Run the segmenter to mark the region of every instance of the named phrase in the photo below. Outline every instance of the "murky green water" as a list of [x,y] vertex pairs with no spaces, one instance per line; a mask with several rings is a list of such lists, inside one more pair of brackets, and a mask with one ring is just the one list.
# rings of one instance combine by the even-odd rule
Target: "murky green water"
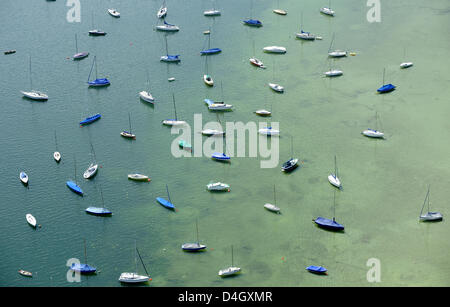
[[[366,279],[368,258],[378,258],[381,263],[381,286],[450,286],[449,225],[448,179],[450,173],[448,60],[450,11],[449,1],[381,1],[381,23],[367,23],[365,0],[332,1],[337,17],[325,17],[317,11],[328,2],[279,0],[280,7],[288,11],[287,17],[273,14],[277,1],[249,1],[216,1],[222,15],[216,18],[203,17],[203,11],[212,7],[211,1],[167,0],[168,22],[180,25],[180,32],[168,36],[169,53],[182,55],[181,65],[168,65],[158,60],[165,52],[164,34],[154,31],[156,12],[162,1],[81,1],[82,23],[67,23],[65,1],[2,0],[0,8],[2,50],[17,49],[17,54],[0,56],[0,89],[2,109],[0,159],[1,163],[0,286],[119,286],[119,273],[134,270],[134,240],[156,286],[373,286]],[[228,121],[266,121],[253,115],[254,110],[272,107],[274,121],[280,122],[280,165],[273,169],[260,169],[258,158],[234,158],[229,165],[213,162],[209,157],[176,159],[169,153],[173,137],[160,121],[173,115],[172,92],[176,97],[178,117],[193,125],[193,114],[203,113],[203,122],[217,119],[204,105],[203,98],[221,99],[220,81],[223,85],[223,99],[236,107],[224,117]],[[343,190],[336,195],[336,219],[346,227],[345,233],[330,233],[315,227],[311,220],[318,216],[333,217],[333,190],[326,178],[333,169],[336,154]],[[66,260],[75,257],[84,259],[83,238],[87,240],[88,262],[101,272],[78,283],[66,282]],[[321,76],[330,66],[326,55],[334,32],[334,47],[358,53],[332,63],[344,71],[344,76],[330,80]],[[207,43],[202,32],[211,28],[211,47],[220,47],[224,52],[209,58],[208,67],[217,85],[209,89],[203,84],[204,58],[198,54]],[[417,219],[429,183],[431,187],[432,208],[444,214],[444,221],[436,224],[420,224]],[[86,82],[94,55],[98,58],[99,77],[107,76],[113,84],[105,89],[87,89]],[[43,104],[22,99],[20,91],[29,89],[29,55],[32,59],[33,88],[46,92],[51,98]],[[195,220],[199,221],[200,240],[209,246],[207,252],[196,254],[182,253],[181,244],[195,239]],[[287,176],[278,167],[290,157],[290,135],[294,136],[294,154],[304,161],[303,166]],[[107,206],[115,213],[110,219],[85,215],[84,208],[101,205],[100,186]],[[240,277],[222,280],[216,273],[231,264],[231,244],[234,248],[234,263],[244,270]],[[85,181],[81,175],[92,159],[90,141],[101,168],[94,181]],[[386,140],[371,140],[359,135],[362,130],[375,125],[375,111],[379,116],[378,128],[385,132]],[[323,41],[303,42],[294,38],[300,24],[302,11],[304,29],[323,37]],[[140,101],[137,93],[146,88],[146,68],[149,72],[151,92],[156,100],[154,108]],[[213,179],[231,184],[231,193],[208,193],[204,186]],[[77,180],[86,195],[81,198],[68,190],[64,183],[74,177],[74,158],[77,163]],[[178,212],[171,212],[157,204],[154,197],[165,196],[166,183]],[[386,95],[376,95],[376,89],[382,84],[383,67],[386,71],[386,81],[396,85],[398,90]],[[274,215],[263,209],[264,203],[273,201],[273,184],[283,215]],[[138,140],[131,142],[119,137],[120,131],[128,128],[128,111]],[[312,264],[328,267],[329,275],[324,277],[307,274],[305,267]],[[78,51],[89,51],[91,56],[77,63],[67,58],[75,53],[75,32],[78,36]],[[153,179],[149,184],[127,181],[127,173],[146,173]],[[263,46],[276,45],[287,47],[286,55],[263,54]],[[80,128],[77,122],[98,112],[104,117],[90,126]],[[265,85],[274,79],[286,88],[284,95],[275,94]],[[26,224],[25,213],[32,213],[43,227],[35,231]],[[260,19],[264,25],[258,29],[242,26],[242,20],[251,17]],[[269,67],[262,71],[251,66],[247,60],[254,54]],[[28,190],[18,181],[19,170],[25,170],[31,178]],[[53,159],[55,129],[62,161],[58,166]],[[109,33],[104,37],[88,37],[87,32],[94,26]],[[123,14],[119,20],[109,16],[105,10],[114,7]],[[21,268],[34,272],[34,278],[26,279],[16,273]],[[400,71],[399,64],[405,60],[414,62],[414,67]],[[168,83],[167,77],[176,77],[176,82]]]

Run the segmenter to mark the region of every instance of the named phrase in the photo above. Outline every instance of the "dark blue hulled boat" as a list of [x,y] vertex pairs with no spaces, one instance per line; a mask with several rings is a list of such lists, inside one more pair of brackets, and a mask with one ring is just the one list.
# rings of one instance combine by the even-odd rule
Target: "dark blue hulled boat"
[[212,154],[212,159],[218,160],[221,161],[229,161],[230,159],[231,158],[224,153],[220,153],[216,152]]
[[222,50],[219,48],[209,48],[211,49],[204,50],[200,52],[202,56],[203,55],[206,55],[220,53]]
[[90,124],[95,121],[101,118],[101,115],[99,114],[95,114],[97,115],[94,115],[90,117],[88,117],[84,120],[80,122],[80,125],[85,125]]
[[96,207],[89,207],[84,211],[86,212],[93,215],[104,216],[112,215],[112,213],[109,209]]
[[156,200],[163,206],[169,209],[170,209],[174,210],[175,208],[174,204],[171,203],[170,196],[168,189],[167,183],[166,185],[166,189],[168,196],[169,201],[161,197],[157,197]]
[[258,20],[252,19],[248,19],[250,20],[245,20],[243,21],[245,25],[257,27],[261,27],[262,26],[262,22]]
[[67,187],[75,193],[81,195],[81,196],[83,195],[83,191],[82,190],[75,182],[71,181],[67,181],[66,183]]
[[327,270],[327,269],[321,266],[316,266],[313,265],[309,266],[305,269],[312,273],[317,274],[326,274]]
[[335,218],[332,220],[326,218],[320,217],[319,217],[314,220],[314,222],[320,227],[329,230],[337,231],[341,231],[344,230],[344,226],[340,224],[335,221]]
[[387,84],[377,89],[377,92],[382,93],[386,93],[392,91],[396,88],[395,85],[391,84]]
[[[97,75],[98,75],[97,71],[96,56],[94,56],[93,64],[92,64],[90,72],[88,78],[87,82],[90,87],[100,87],[110,85],[110,81],[106,78],[98,78]],[[96,79],[92,81],[89,81],[94,65],[95,65],[96,73]]]
[[385,79],[385,68],[383,71],[383,86],[382,86],[379,88],[377,90],[378,93],[387,93],[392,91],[396,88],[395,85],[391,84],[386,84],[384,83]]
[[87,264],[79,264],[73,263],[71,266],[71,270],[78,272],[82,274],[92,274],[96,272],[96,268],[91,266]]

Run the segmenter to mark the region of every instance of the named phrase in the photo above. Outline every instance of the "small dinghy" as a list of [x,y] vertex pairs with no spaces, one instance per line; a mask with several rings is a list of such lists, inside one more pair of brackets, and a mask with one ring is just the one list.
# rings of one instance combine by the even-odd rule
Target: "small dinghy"
[[117,18],[120,17],[120,14],[117,10],[113,9],[108,9],[108,13],[112,16]]
[[79,123],[81,125],[87,125],[92,123],[100,119],[101,117],[101,115],[100,114],[96,114],[90,117],[88,117],[84,120]]
[[224,135],[225,133],[226,132],[214,129],[204,129],[206,130],[202,130],[201,132],[203,135],[210,136]]
[[316,39],[315,35],[310,33],[311,32],[306,32],[302,30],[301,31],[300,33],[296,33],[296,37],[300,39],[307,40],[314,40]]
[[33,227],[36,227],[37,223],[35,218],[34,216],[30,214],[26,214],[26,219],[29,225]]
[[78,272],[81,274],[92,274],[96,272],[96,268],[91,266],[87,264],[83,264],[73,263],[70,268],[73,271]]
[[192,145],[186,141],[184,140],[180,140],[179,143],[179,147],[181,147],[183,149],[190,151],[192,151]]
[[281,9],[274,9],[273,12],[280,15],[287,15],[287,12],[285,10]]
[[306,267],[306,270],[312,273],[317,274],[326,274],[327,270],[327,269],[321,266],[316,266],[313,265]]
[[185,243],[181,245],[182,250],[192,252],[202,251],[206,249],[207,246],[199,243],[198,225],[198,221],[196,221],[196,228],[197,238],[197,242],[193,243]]
[[262,62],[259,60],[255,58],[250,58],[249,60],[252,65],[265,69],[266,68],[263,63],[264,62]]
[[331,70],[324,73],[325,76],[328,77],[334,77],[343,75],[343,71],[334,69],[335,70]]
[[92,30],[90,30],[89,33],[89,35],[96,36],[103,36],[107,34],[106,32],[96,29]]
[[153,104],[154,103],[154,99],[152,95],[147,91],[141,91],[140,93],[139,91],[139,96],[142,100]]
[[283,172],[289,172],[293,170],[298,167],[298,159],[297,159],[292,158],[287,161],[283,163],[281,168]]
[[266,210],[272,211],[270,212],[280,213],[280,210],[282,210],[278,207],[272,204],[268,203],[267,202],[264,206],[264,208],[268,209]]
[[27,277],[32,277],[32,273],[28,271],[21,269],[17,272],[21,275]]
[[20,171],[19,177],[20,181],[25,185],[27,185],[28,184],[29,178],[27,174],[26,173],[22,171],[21,173]]
[[83,196],[83,192],[82,190],[75,182],[71,181],[67,181],[66,184],[69,189],[75,193],[80,195]]
[[16,53],[16,50],[9,50],[4,52],[5,55],[12,54]]
[[179,62],[181,61],[180,56],[181,55],[164,55],[166,56],[161,56],[160,60],[166,62]]
[[168,31],[170,32],[179,31],[179,27],[175,25],[167,23],[164,19],[164,21],[163,25],[160,25],[156,26],[156,29],[162,31]]
[[83,172],[83,177],[86,179],[90,179],[94,177],[97,173],[98,169],[98,164],[94,163],[91,163],[84,173]]
[[157,15],[158,18],[162,18],[166,16],[167,14],[167,7],[165,7],[164,5],[158,10]]
[[175,207],[173,203],[171,202],[170,195],[168,190],[168,186],[166,183],[166,188],[168,200],[165,199],[161,197],[158,197],[156,198],[157,202],[166,208],[173,210],[175,209]]
[[218,10],[212,9],[214,10],[208,10],[204,11],[204,16],[220,16],[221,14],[222,13]]
[[262,22],[258,20],[254,19],[247,19],[249,20],[245,20],[242,22],[246,25],[254,27],[260,27],[262,26]]
[[414,65],[413,64],[412,62],[405,62],[400,64],[400,68],[404,69],[407,68],[408,68]]
[[80,53],[75,53],[77,54],[73,55],[73,59],[75,60],[79,60],[84,58],[88,56],[90,54],[87,52],[82,52]]
[[186,125],[186,123],[187,122],[174,119],[167,119],[162,121],[162,122],[164,125],[173,126],[179,126]]
[[[425,198],[424,203],[421,210],[419,218],[419,221],[426,222],[431,222],[442,221],[443,217],[443,215],[439,212],[431,212],[430,209],[430,196],[429,198],[430,191],[430,187],[429,185],[427,194]],[[428,203],[428,211],[427,213],[423,213],[423,210],[426,203]]]
[[94,207],[89,207],[85,209],[85,212],[89,214],[100,216],[105,216],[112,215],[112,211],[106,208]]
[[205,84],[209,86],[213,86],[214,84],[214,82],[211,76],[207,74],[203,75],[203,80]]
[[173,77],[169,77],[171,78],[168,78],[169,83],[170,82],[175,81],[175,78]]
[[277,46],[268,46],[263,48],[263,51],[269,53],[279,53],[281,54],[286,53],[286,49],[285,47]]
[[219,182],[215,182],[215,183],[212,182],[206,185],[207,189],[207,190],[212,191],[230,191],[230,187],[228,184]]
[[347,51],[337,50],[333,51],[332,51],[328,53],[329,57],[339,58],[340,57],[346,57],[347,55]]
[[272,136],[273,135],[279,135],[280,133],[280,131],[272,128],[273,127],[265,127],[267,128],[262,128],[258,130],[259,134],[264,135]]
[[259,110],[258,110],[254,112],[256,114],[260,116],[271,116],[271,112],[267,110],[263,109]]
[[100,87],[110,85],[110,81],[106,78],[99,78],[92,81],[88,81],[88,85],[91,87]]
[[368,128],[368,129],[365,130],[361,132],[364,136],[370,137],[373,138],[384,138],[384,133],[380,131]]
[[285,92],[284,91],[284,87],[278,84],[272,83],[268,83],[269,87],[276,92],[281,93]]
[[128,177],[129,180],[140,181],[151,181],[151,180],[148,176],[141,174],[137,174],[138,173],[134,174],[129,174]]
[[319,217],[314,220],[314,222],[320,227],[329,230],[339,231],[344,230],[344,226],[335,221],[334,217],[332,220],[326,218],[320,217]]
[[34,90],[32,91],[28,91],[30,92],[25,91],[21,91],[22,94],[27,98],[34,100],[43,101],[48,100],[48,95],[45,94],[45,93],[38,91],[34,91]]

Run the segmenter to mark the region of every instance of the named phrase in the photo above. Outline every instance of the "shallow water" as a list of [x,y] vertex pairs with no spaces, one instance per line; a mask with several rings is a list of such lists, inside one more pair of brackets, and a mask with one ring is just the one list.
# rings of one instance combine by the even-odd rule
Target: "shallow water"
[[[201,12],[212,7],[211,1],[167,0],[168,22],[180,25],[180,32],[168,35],[169,54],[181,54],[181,65],[168,65],[158,60],[165,52],[164,34],[154,31],[161,1],[82,1],[82,23],[67,23],[65,1],[3,0],[0,9],[2,51],[16,48],[17,54],[0,56],[0,92],[3,115],[0,154],[1,167],[0,245],[2,252],[0,286],[119,286],[119,273],[134,270],[134,240],[156,286],[450,286],[449,227],[446,218],[450,214],[447,187],[450,170],[448,66],[450,9],[448,1],[382,1],[381,23],[367,23],[365,0],[332,1],[337,17],[325,17],[317,11],[328,2],[280,0],[279,5],[289,13],[285,17],[272,13],[277,1],[217,1],[221,17],[205,18]],[[280,122],[280,164],[274,169],[260,169],[260,158],[234,158],[230,164],[217,163],[208,158],[175,158],[169,152],[174,137],[160,121],[173,116],[172,92],[175,96],[178,118],[193,124],[193,114],[202,113],[204,122],[217,119],[205,106],[203,98],[221,99],[236,106],[234,111],[225,115],[225,121],[267,121],[254,115],[253,110],[272,107],[272,120]],[[333,169],[335,154],[344,190],[336,192],[336,220],[346,226],[345,233],[330,233],[315,227],[311,220],[318,216],[333,217],[333,190],[326,178]],[[96,276],[82,277],[82,283],[68,283],[66,261],[71,257],[84,258],[83,238],[87,240],[88,263],[100,271]],[[331,63],[345,74],[332,80],[321,77],[330,64],[326,56],[334,32],[334,47],[358,53]],[[211,28],[211,47],[221,47],[222,53],[208,58],[208,68],[217,85],[210,89],[203,84],[204,60],[198,53],[208,44],[202,32]],[[418,217],[429,183],[433,209],[445,215],[442,223],[419,224]],[[95,54],[97,58],[99,77],[108,76],[112,85],[104,89],[87,89],[86,82]],[[32,60],[33,88],[46,92],[51,98],[43,104],[23,99],[19,91],[29,89],[29,56]],[[195,220],[199,221],[200,241],[208,245],[208,252],[193,254],[181,252],[181,244],[196,239]],[[278,167],[291,156],[290,135],[294,136],[294,155],[304,161],[301,168],[286,176]],[[90,206],[101,206],[100,187],[103,192],[105,205],[115,213],[111,218],[90,217],[83,210]],[[381,265],[381,283],[367,283],[368,258],[379,258]],[[378,128],[386,133],[386,140],[367,140],[359,132],[375,125],[375,111],[379,115]],[[234,264],[243,268],[238,278],[222,279],[216,273],[231,264],[231,244],[234,248]],[[101,169],[93,180],[87,182],[81,175],[93,159],[90,141]],[[213,179],[231,184],[231,193],[209,193],[204,186]],[[322,41],[304,42],[294,38],[302,19],[305,30],[323,37]],[[155,107],[139,101],[138,92],[147,88],[146,68],[150,76],[150,90],[155,99]],[[76,163],[77,181],[86,194],[83,198],[69,191],[64,182],[74,179],[74,159]],[[172,213],[156,203],[155,197],[166,197],[165,184],[178,211]],[[273,184],[282,215],[270,214],[262,206],[273,201]],[[75,53],[75,32],[78,36],[78,50],[91,52],[88,58],[77,62],[67,59]],[[304,267],[323,264],[329,271],[328,277],[308,274]],[[393,93],[376,95],[386,68],[385,82],[398,86]],[[278,45],[288,48],[285,55],[263,54],[263,46]],[[146,183],[128,181],[127,173],[147,173],[153,181]],[[119,132],[127,128],[130,111],[135,142],[121,138]],[[43,227],[35,231],[26,224],[25,213],[32,213]],[[89,126],[80,128],[78,122],[98,112],[103,118]],[[242,20],[251,17],[262,20],[263,27],[256,29],[242,25]],[[285,94],[273,93],[265,84],[274,80],[285,87]],[[254,55],[267,65],[266,71],[252,67],[247,60]],[[31,180],[27,189],[17,180],[20,170],[26,170]],[[62,162],[57,165],[53,159],[55,129]],[[86,34],[94,26],[109,33],[104,37],[90,37]],[[122,13],[120,20],[109,16],[106,10],[112,6]],[[414,61],[414,67],[400,71],[399,64],[404,61]],[[34,272],[30,280],[17,273],[20,268]],[[176,77],[176,82],[167,82],[167,77]]]

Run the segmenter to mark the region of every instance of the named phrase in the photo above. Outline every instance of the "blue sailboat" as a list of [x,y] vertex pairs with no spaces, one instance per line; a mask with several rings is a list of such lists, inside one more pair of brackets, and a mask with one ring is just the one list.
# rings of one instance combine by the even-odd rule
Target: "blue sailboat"
[[[82,274],[92,274],[96,272],[96,268],[85,263],[72,263],[71,267],[71,270],[78,272]],[[87,262],[86,243],[85,239],[84,241],[85,258],[85,262]]]
[[384,84],[385,76],[385,68],[383,71],[383,86],[377,89],[377,92],[381,94],[383,93],[387,93],[392,91],[395,90],[396,86],[392,84]]
[[165,34],[165,39],[166,55],[161,56],[160,59],[161,61],[166,62],[173,62],[177,63],[181,61],[180,56],[181,55],[169,55],[168,52],[167,38]]
[[230,156],[225,155],[226,145],[225,132],[223,135],[224,145],[224,147],[225,149],[223,153],[215,152],[211,155],[212,159],[219,161],[226,161],[224,162],[230,161]]
[[166,189],[168,196],[169,201],[161,197],[157,197],[156,200],[163,206],[169,209],[175,209],[175,208],[174,204],[171,203],[170,196],[168,189],[167,183],[166,185]]
[[81,188],[76,184],[76,161],[74,156],[74,178],[75,182],[70,180],[66,182],[67,187],[72,191],[77,194],[83,196],[83,192]]
[[262,26],[262,22],[258,20],[254,19],[248,19],[243,21],[245,25],[256,27],[260,27]]
[[334,190],[334,215],[332,220],[326,218],[320,217],[316,218],[314,221],[318,226],[324,229],[334,231],[342,231],[344,230],[344,226],[341,224],[335,221],[335,200],[336,190]]
[[88,117],[84,120],[80,122],[80,125],[85,125],[90,124],[97,120],[101,118],[101,114],[96,114],[90,117]]
[[[96,56],[94,56],[93,64],[92,64],[90,73],[89,74],[87,82],[90,87],[100,87],[110,85],[110,81],[106,78],[98,78],[97,75],[97,71]],[[90,77],[95,63],[96,75],[96,79],[92,81],[88,81],[90,80]]]
[[112,215],[112,211],[104,207],[104,201],[101,187],[100,190],[102,202],[103,207],[87,207],[89,208],[85,209],[85,212],[93,215],[102,216],[108,216]]
[[219,48],[209,48],[211,49],[204,50],[200,52],[202,55],[206,55],[220,53],[222,50]]
[[306,266],[306,271],[307,270],[312,273],[317,274],[326,274],[327,270],[327,269],[321,266],[316,266],[312,265],[307,267]]

